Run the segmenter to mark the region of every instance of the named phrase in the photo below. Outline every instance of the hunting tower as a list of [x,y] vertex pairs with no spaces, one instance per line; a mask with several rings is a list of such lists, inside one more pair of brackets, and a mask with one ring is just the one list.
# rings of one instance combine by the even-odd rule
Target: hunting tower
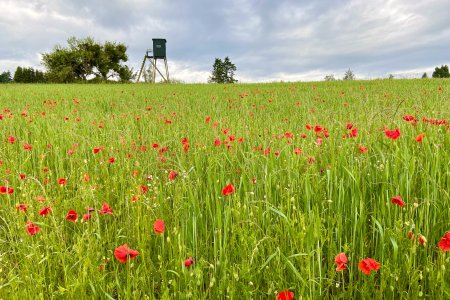
[[[156,70],[165,82],[169,82],[169,74],[167,61],[166,50],[166,39],[154,38],[153,41],[153,48],[151,51],[150,49],[146,51],[137,81],[138,83],[142,75],[145,70],[146,61],[149,60],[151,65],[149,69],[151,76],[151,82],[155,83],[156,79]],[[163,74],[157,67],[157,60],[163,60],[165,68],[165,77]]]

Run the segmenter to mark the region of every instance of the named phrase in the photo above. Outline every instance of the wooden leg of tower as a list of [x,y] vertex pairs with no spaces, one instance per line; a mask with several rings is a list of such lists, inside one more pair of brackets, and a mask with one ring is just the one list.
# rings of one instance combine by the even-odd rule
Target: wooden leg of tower
[[157,82],[155,81],[156,77],[156,58],[154,58],[153,61],[153,66],[152,77],[153,83]]
[[169,77],[169,72],[168,67],[167,58],[164,58],[165,67],[166,73],[167,82],[170,82]]
[[156,70],[158,73],[166,83],[167,80],[166,77],[163,75],[156,65],[156,63],[157,59],[155,58],[156,59],[151,61],[154,69],[153,68],[154,79],[156,75]]

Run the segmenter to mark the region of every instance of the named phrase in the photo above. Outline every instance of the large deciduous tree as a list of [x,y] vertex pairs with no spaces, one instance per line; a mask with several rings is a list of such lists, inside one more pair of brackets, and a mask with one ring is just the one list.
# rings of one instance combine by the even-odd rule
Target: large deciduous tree
[[223,61],[219,58],[215,58],[215,61],[213,65],[213,70],[211,75],[209,79],[209,82],[216,83],[234,83],[238,81],[234,78],[234,72],[236,71],[236,67],[231,61],[227,55]]
[[107,41],[103,44],[96,42],[93,38],[89,37],[82,39],[72,37],[67,40],[68,47],[55,46],[52,52],[42,54],[42,59],[43,65],[47,68],[48,80],[55,82],[66,82],[85,81],[91,78],[101,79],[99,80],[119,79],[122,81],[130,81],[133,77],[133,71],[127,66],[122,64],[128,60],[126,52],[127,48],[124,44],[111,42]]

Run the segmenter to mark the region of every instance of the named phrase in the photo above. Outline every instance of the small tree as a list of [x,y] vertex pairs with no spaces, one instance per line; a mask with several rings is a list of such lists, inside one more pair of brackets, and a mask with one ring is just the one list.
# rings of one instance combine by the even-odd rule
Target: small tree
[[22,67],[18,66],[16,70],[13,78],[14,82],[19,83],[42,83],[46,81],[44,72],[37,70],[36,70],[31,67]]
[[433,78],[450,78],[450,76],[449,69],[447,65],[444,65],[439,68],[440,67],[436,67],[435,70],[432,75]]
[[0,83],[8,83],[12,81],[11,73],[8,71],[1,73],[0,76]]
[[355,75],[354,74],[351,70],[352,69],[348,69],[345,73],[343,79],[344,80],[353,80],[355,79]]
[[331,75],[326,75],[324,78],[325,81],[334,81],[336,80],[333,74],[329,74]]
[[392,74],[390,74],[388,78],[389,79],[391,80],[394,79],[394,75]]
[[135,79],[136,75],[136,74],[133,70],[133,68],[129,68],[127,65],[123,65],[118,69],[117,73],[119,76],[121,82],[129,82],[134,79]]
[[424,72],[421,78],[424,79],[428,78],[428,76],[426,72]]
[[214,83],[234,83],[238,81],[234,78],[234,72],[236,71],[236,67],[227,56],[223,61],[219,58],[215,58],[215,61],[213,65],[213,70],[211,75],[208,81]]

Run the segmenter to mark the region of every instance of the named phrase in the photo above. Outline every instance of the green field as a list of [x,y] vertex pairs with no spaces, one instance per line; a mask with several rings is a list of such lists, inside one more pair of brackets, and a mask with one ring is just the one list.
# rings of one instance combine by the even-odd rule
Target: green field
[[[291,290],[297,299],[450,299],[450,253],[437,245],[450,230],[450,80],[393,80],[299,83],[212,85],[117,84],[101,85],[0,85],[0,299],[275,299],[280,291]],[[381,265],[367,276],[358,267],[365,258],[373,258]],[[122,256],[123,264],[116,256],[124,243],[139,253]],[[344,252],[349,261],[338,272],[335,257]],[[153,228],[156,220],[164,220],[164,230]],[[401,196],[404,206],[392,202],[395,196]],[[223,195],[228,184],[234,185],[229,195]],[[396,128],[401,135],[394,140],[386,135],[395,134]]]

